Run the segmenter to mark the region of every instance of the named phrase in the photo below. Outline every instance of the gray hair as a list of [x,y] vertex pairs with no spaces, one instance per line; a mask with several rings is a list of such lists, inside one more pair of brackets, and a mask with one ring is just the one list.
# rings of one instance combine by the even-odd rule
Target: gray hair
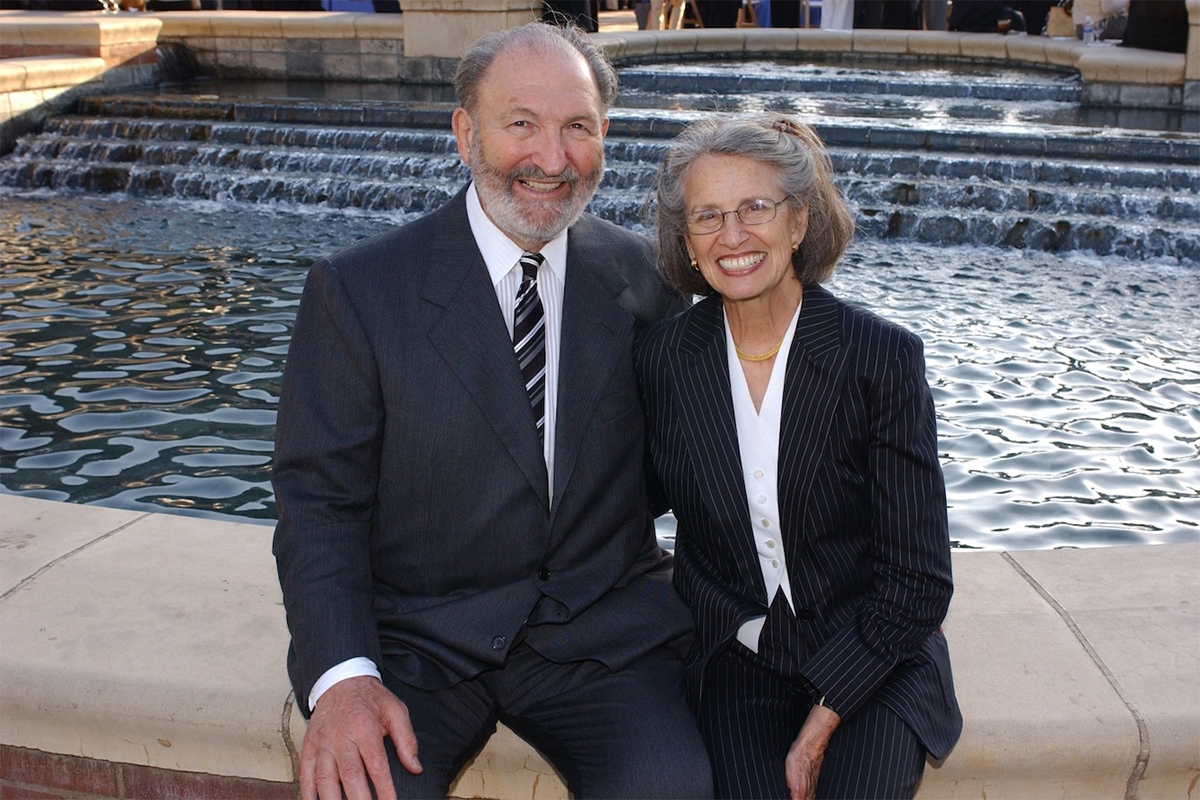
[[535,21],[513,29],[492,32],[483,36],[471,46],[459,63],[455,78],[457,103],[474,118],[478,101],[478,88],[497,56],[511,49],[528,48],[544,52],[555,51],[564,55],[580,54],[587,63],[598,88],[602,106],[602,115],[606,115],[617,96],[617,75],[604,50],[599,47],[576,25],[571,23],[561,26]]
[[690,125],[674,140],[657,176],[655,223],[659,269],[665,281],[685,294],[706,296],[715,293],[699,272],[691,267],[685,241],[687,212],[683,183],[695,161],[705,155],[741,156],[774,167],[793,213],[808,209],[808,229],[803,241],[792,256],[793,269],[802,284],[820,283],[830,277],[854,233],[854,220],[834,181],[831,161],[817,133],[809,126],[778,112],[736,117],[714,116]]

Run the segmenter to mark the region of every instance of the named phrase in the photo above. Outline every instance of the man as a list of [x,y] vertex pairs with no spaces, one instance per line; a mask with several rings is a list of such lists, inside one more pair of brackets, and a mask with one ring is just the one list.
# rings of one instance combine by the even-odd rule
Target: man
[[643,418],[633,378],[631,347],[637,332],[682,303],[658,283],[646,240],[582,212],[603,175],[603,142],[617,78],[602,53],[579,31],[536,23],[483,37],[459,64],[453,131],[474,182],[440,210],[313,265],[298,313],[280,400],[273,478],[280,514],[274,545],[292,640],[288,664],[299,705],[312,714],[301,755],[302,797],[404,797],[445,795],[451,780],[502,720],[550,757],[576,797],[701,797],[711,792],[711,770],[680,690],[681,654],[692,636],[690,615],[670,586],[670,562],[658,547],[649,517],[643,471]]

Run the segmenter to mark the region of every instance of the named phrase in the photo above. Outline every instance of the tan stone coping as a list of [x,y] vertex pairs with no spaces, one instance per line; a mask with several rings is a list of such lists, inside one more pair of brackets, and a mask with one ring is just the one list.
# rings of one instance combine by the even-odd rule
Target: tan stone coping
[[[266,524],[214,522],[190,516],[107,509],[0,494],[0,745],[189,773],[289,782],[294,778],[294,743],[302,741],[304,724],[293,705],[284,665],[287,637]],[[918,795],[922,798],[1180,798],[1190,796],[1200,775],[1200,543],[1133,547],[1000,553],[954,552],[956,592],[946,625],[966,728],[961,741],[944,763],[930,765]],[[508,731],[500,731],[460,779],[454,794],[461,797],[564,798],[564,786],[542,758]]]
[[1014,34],[1010,35],[923,31],[883,30],[830,31],[815,29],[711,29],[672,31],[644,31],[596,34],[596,38],[616,61],[657,56],[732,53],[744,54],[813,53],[898,55],[992,60],[1020,65],[1037,65],[1077,69],[1085,83],[1184,85],[1186,55],[1120,47],[1104,43],[1086,45],[1076,40]]
[[162,24],[162,17],[149,14],[104,14],[100,12],[44,12],[0,10],[0,57],[7,48],[21,45],[64,46],[76,45],[97,47],[134,41],[154,40]]
[[180,11],[162,15],[163,27],[161,34],[162,38],[214,37],[303,39],[345,38],[368,39],[402,39],[404,34],[404,15],[339,12]]
[[[1035,36],[892,30],[827,31],[818,29],[709,29],[670,31],[633,31],[595,35],[616,61],[639,57],[715,53],[771,54],[800,52],[881,54],[982,59],[1078,69],[1084,82],[1180,86],[1185,82],[1186,55],[1143,50],[1100,43],[1086,46],[1077,40]],[[5,46],[98,45],[143,38],[148,34],[174,40],[191,38],[356,39],[403,39],[405,14],[374,14],[341,12],[184,11],[159,14],[52,13],[0,11],[0,57]]]
[[7,93],[77,85],[89,82],[101,76],[107,67],[105,60],[99,57],[83,57],[41,56],[0,60],[0,93]]

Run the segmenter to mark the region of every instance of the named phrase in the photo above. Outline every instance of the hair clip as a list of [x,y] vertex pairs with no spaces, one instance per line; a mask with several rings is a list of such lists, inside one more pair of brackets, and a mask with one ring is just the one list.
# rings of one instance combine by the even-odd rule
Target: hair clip
[[794,122],[784,119],[780,119],[772,123],[772,128],[777,131],[783,133],[788,133],[801,139],[801,130]]

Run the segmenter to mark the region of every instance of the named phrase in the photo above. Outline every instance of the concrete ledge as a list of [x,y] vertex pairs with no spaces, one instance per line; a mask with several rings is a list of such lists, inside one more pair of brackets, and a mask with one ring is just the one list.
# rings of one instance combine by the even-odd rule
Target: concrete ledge
[[18,137],[37,129],[47,117],[63,111],[79,96],[155,84],[158,79],[157,63],[142,63],[142,59],[114,68],[104,58],[97,56],[76,56],[59,54],[0,59],[0,156],[12,150]]
[[103,15],[98,12],[0,12],[0,52],[5,60],[24,57],[59,55],[101,57],[109,67],[154,62],[157,39],[162,22],[157,18],[147,15]]
[[1186,57],[1182,54],[1138,50],[1131,48],[1105,47],[1101,48],[1082,48],[1075,60],[1084,82],[1164,85],[1183,86]]
[[0,122],[0,154],[10,152],[17,137],[37,128],[46,117],[61,110],[81,94],[153,84],[158,80],[156,49],[161,21],[148,15],[103,15],[98,12],[34,12],[0,11]]
[[[116,773],[157,786],[158,795],[193,796],[285,796],[295,777],[296,743],[302,741],[304,722],[293,706],[284,666],[287,637],[270,548],[271,527],[66,504],[0,494],[0,751],[0,789],[29,791],[53,781],[106,781]],[[931,765],[917,796],[923,798],[1175,798],[1191,796],[1200,770],[1200,543],[1106,549],[953,554],[957,592],[946,625],[966,727],[960,744],[943,763]],[[458,779],[455,797],[565,799],[564,783],[535,751],[502,729]]]
[[1183,86],[1187,59],[1184,54],[1156,52],[1104,44],[1086,46],[1075,40],[1031,36],[919,31],[863,30],[848,31],[748,29],[725,30],[643,31],[595,35],[616,63],[647,56],[724,54],[729,53],[759,54],[810,53],[885,56],[909,56],[920,59],[959,58],[1035,66],[1052,66],[1079,70],[1083,82]]
[[[218,77],[368,81],[447,82],[452,74],[457,49],[444,41],[452,24],[480,24],[483,17],[516,24],[529,16],[528,0],[478,0],[488,8],[479,20],[466,20],[479,9],[435,10],[441,0],[413,0],[409,15],[318,12],[196,11],[154,15],[57,14],[30,12],[0,12],[0,51],[6,58],[53,55],[103,57],[109,66],[151,63],[155,41],[185,46],[203,71]],[[908,57],[922,61],[980,61],[1076,70],[1084,81],[1084,103],[1136,107],[1193,107],[1184,91],[1185,76],[1200,72],[1191,56],[1032,36],[884,30],[828,31],[817,29],[716,29],[672,31],[633,31],[595,35],[616,63],[735,54],[770,57],[791,54],[855,59]],[[1135,92],[1111,90],[1110,86],[1167,86],[1169,91]]]

